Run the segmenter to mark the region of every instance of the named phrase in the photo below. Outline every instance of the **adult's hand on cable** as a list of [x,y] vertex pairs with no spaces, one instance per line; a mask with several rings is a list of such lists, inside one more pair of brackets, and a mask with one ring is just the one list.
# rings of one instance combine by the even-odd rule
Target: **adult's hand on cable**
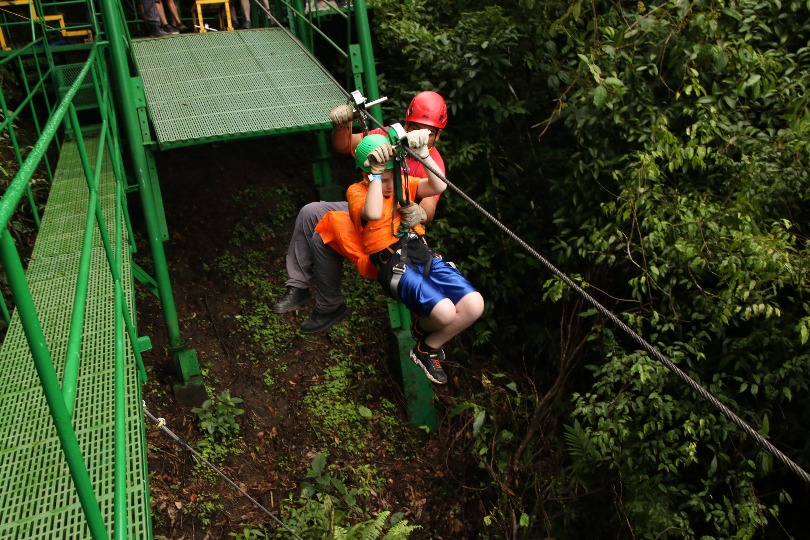
[[342,104],[330,111],[329,116],[333,124],[337,128],[345,127],[352,122],[354,114],[352,107],[346,104]]
[[423,159],[428,157],[429,155],[428,141],[431,133],[429,129],[417,129],[419,130],[414,130],[407,133],[408,147],[419,157]]
[[427,216],[425,210],[419,205],[413,202],[398,209],[401,217],[401,224],[410,229],[427,220]]
[[369,166],[372,174],[382,174],[384,171],[388,162],[394,157],[394,150],[391,144],[385,143],[373,149],[368,155],[368,157],[364,163],[364,166]]

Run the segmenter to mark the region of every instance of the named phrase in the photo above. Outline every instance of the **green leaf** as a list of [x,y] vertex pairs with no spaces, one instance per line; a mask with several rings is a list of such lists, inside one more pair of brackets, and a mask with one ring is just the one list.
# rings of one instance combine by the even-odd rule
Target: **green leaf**
[[593,99],[593,103],[596,108],[599,109],[603,109],[607,98],[607,91],[604,85],[599,84],[594,91]]
[[310,477],[320,476],[323,472],[326,466],[326,456],[323,452],[318,454],[314,457],[309,471],[306,477]]
[[486,417],[486,410],[480,410],[476,415],[473,425],[473,434],[477,436],[483,424]]

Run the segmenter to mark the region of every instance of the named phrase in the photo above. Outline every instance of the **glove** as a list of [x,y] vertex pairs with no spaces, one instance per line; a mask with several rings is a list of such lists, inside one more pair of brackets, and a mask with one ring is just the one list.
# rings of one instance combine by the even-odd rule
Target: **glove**
[[419,205],[415,203],[411,203],[406,206],[398,208],[401,218],[401,224],[410,229],[427,220],[426,211]]
[[394,149],[390,144],[386,143],[375,148],[369,153],[364,165],[370,167],[372,174],[382,174],[385,170],[387,164],[394,156]]
[[329,114],[330,119],[335,127],[342,127],[348,124],[353,120],[354,112],[350,105],[342,104],[332,110]]
[[430,129],[419,129],[407,133],[408,147],[415,152],[417,156],[423,159],[428,157],[429,155],[428,141],[430,136]]

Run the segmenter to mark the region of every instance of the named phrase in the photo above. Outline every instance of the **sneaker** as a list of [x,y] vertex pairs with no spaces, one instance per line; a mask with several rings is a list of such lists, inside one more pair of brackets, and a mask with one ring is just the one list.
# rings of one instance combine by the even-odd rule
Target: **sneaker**
[[250,20],[246,20],[244,21],[243,21],[240,27],[240,29],[252,29],[252,24]]
[[427,345],[422,342],[418,342],[416,346],[410,352],[410,356],[414,363],[422,369],[430,381],[436,384],[447,384],[447,377],[441,365],[441,361],[445,359],[444,351],[441,349],[435,349]]
[[168,24],[164,24],[166,25],[161,25],[161,29],[165,32],[170,35],[174,35],[179,34],[179,31],[175,29],[175,28]]
[[187,33],[191,32],[191,29],[186,25],[182,22],[179,22],[179,24],[173,26],[180,33]]
[[323,332],[333,325],[343,320],[349,316],[351,310],[344,304],[342,304],[334,310],[326,312],[315,310],[308,320],[303,323],[300,328],[301,333],[306,334],[313,334]]
[[155,23],[147,23],[147,34],[151,37],[164,37],[170,35],[169,33],[165,32],[159,24]]
[[281,314],[293,311],[299,307],[311,301],[312,299],[312,295],[308,289],[302,289],[291,286],[287,286],[287,290],[277,303],[272,306],[272,311],[277,314]]

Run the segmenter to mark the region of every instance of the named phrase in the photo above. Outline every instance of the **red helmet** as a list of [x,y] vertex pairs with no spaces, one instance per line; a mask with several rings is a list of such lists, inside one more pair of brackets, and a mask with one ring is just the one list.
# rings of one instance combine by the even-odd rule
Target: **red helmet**
[[411,102],[407,110],[406,117],[406,122],[413,122],[432,126],[440,129],[444,129],[447,123],[447,107],[445,101],[438,93],[431,91],[425,91],[416,95]]

